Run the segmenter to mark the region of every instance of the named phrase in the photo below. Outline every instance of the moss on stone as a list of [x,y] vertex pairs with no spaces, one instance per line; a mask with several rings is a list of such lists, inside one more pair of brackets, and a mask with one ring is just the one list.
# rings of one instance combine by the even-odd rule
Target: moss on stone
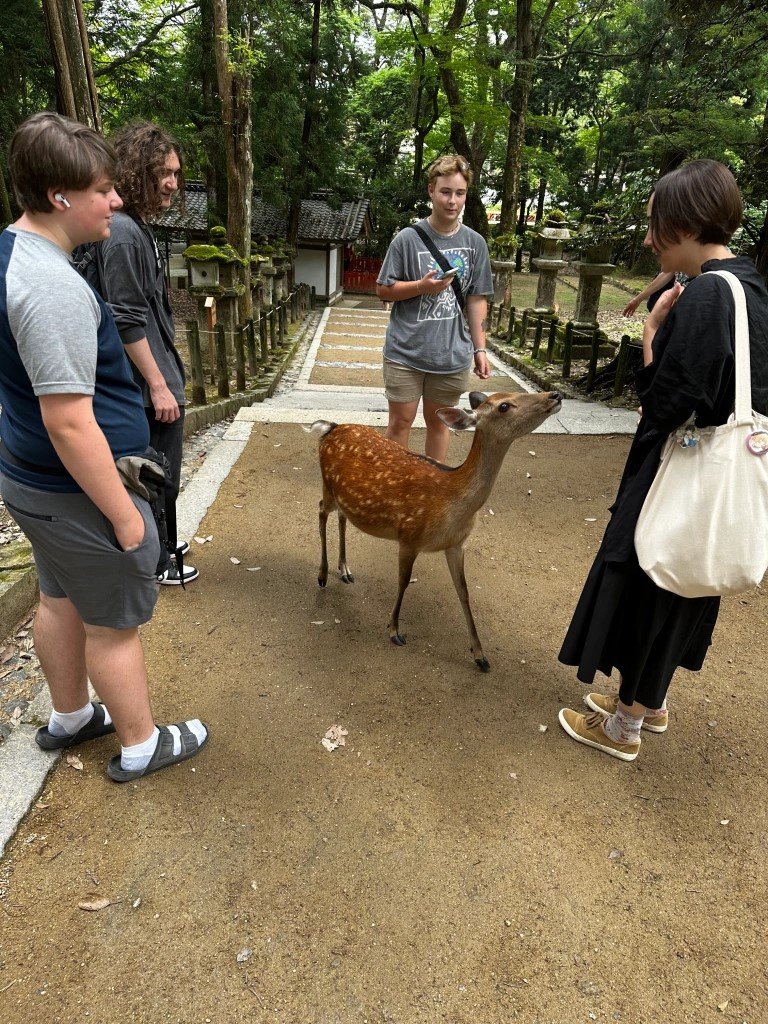
[[183,253],[184,257],[194,262],[217,262],[225,264],[237,264],[245,267],[246,262],[229,243],[222,246],[210,244],[196,244],[188,247]]

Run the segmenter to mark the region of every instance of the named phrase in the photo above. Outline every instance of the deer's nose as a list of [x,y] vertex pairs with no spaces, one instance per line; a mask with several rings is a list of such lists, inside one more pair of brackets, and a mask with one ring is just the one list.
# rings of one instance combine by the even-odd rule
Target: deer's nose
[[559,392],[555,391],[550,393],[550,397],[553,401],[558,402],[562,401],[562,396]]

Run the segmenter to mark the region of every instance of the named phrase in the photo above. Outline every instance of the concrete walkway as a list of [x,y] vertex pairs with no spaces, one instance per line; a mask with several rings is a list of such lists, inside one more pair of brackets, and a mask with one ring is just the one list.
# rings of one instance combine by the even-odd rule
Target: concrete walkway
[[[192,537],[217,496],[218,490],[246,447],[255,423],[310,423],[318,418],[386,427],[387,407],[381,376],[381,347],[389,314],[379,308],[371,308],[370,300],[347,299],[337,306],[327,309],[307,352],[296,384],[290,391],[239,411],[235,421],[180,496],[178,507],[179,537]],[[48,692],[40,693],[8,740],[0,746],[0,854],[43,787],[47,775],[61,755],[41,752],[34,742],[35,730],[51,713]],[[575,400],[564,400],[561,412],[547,420],[536,432],[552,434],[614,435],[634,433],[638,416],[633,412]],[[493,377],[481,386],[485,392],[538,390],[491,354]],[[419,413],[415,426],[423,429],[424,421]]]

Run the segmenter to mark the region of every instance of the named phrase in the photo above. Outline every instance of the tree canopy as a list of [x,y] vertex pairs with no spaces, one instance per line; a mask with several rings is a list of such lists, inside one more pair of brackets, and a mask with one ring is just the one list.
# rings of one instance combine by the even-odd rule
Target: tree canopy
[[[725,161],[737,176],[748,206],[742,246],[751,247],[764,273],[768,273],[768,15],[764,4],[749,0],[311,0],[77,0],[6,0],[0,30],[0,134],[6,143],[16,125],[33,110],[63,105],[51,19],[84,24],[102,124],[107,135],[137,116],[158,120],[177,135],[184,147],[190,175],[204,178],[211,191],[212,216],[227,219],[227,141],[233,135],[252,153],[254,184],[270,202],[289,210],[319,189],[336,199],[371,197],[378,226],[375,248],[384,249],[393,232],[425,208],[425,167],[439,154],[454,150],[470,161],[476,179],[465,211],[467,222],[484,234],[522,230],[548,208],[560,208],[577,221],[596,206],[627,227],[627,254],[654,179],[687,159],[706,156]],[[217,70],[216,7],[222,3],[226,12],[228,85]],[[247,85],[250,140],[243,142],[244,109],[234,114],[227,93],[234,81]],[[1,160],[0,199],[4,221],[12,214]],[[487,223],[491,206],[500,209],[499,225]]]

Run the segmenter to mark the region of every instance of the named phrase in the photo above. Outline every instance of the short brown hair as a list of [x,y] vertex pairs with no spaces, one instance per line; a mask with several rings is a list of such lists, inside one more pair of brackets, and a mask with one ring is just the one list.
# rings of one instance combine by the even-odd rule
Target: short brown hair
[[148,122],[136,122],[126,126],[115,135],[113,142],[118,161],[116,188],[127,212],[143,216],[158,213],[162,208],[162,199],[160,185],[168,156],[172,153],[176,154],[182,167],[179,173],[178,182],[182,197],[184,185],[182,151],[178,142],[166,131],[158,125]]
[[68,117],[49,111],[45,111],[30,116],[19,127],[12,138],[9,150],[8,165],[18,203],[24,211],[48,213],[54,209],[47,194],[52,188],[76,191],[86,189],[104,177],[113,179],[115,172],[115,155],[111,146],[93,129]]
[[701,159],[688,162],[661,178],[654,189],[650,217],[650,232],[654,244],[670,245],[679,242],[681,233],[690,234],[702,244],[727,244],[741,223],[743,214],[742,199],[734,176],[724,164],[710,159]]
[[466,159],[456,154],[448,154],[437,159],[431,163],[428,169],[428,184],[433,185],[439,176],[450,176],[459,173],[466,179],[468,187],[472,184],[474,177],[470,164]]

